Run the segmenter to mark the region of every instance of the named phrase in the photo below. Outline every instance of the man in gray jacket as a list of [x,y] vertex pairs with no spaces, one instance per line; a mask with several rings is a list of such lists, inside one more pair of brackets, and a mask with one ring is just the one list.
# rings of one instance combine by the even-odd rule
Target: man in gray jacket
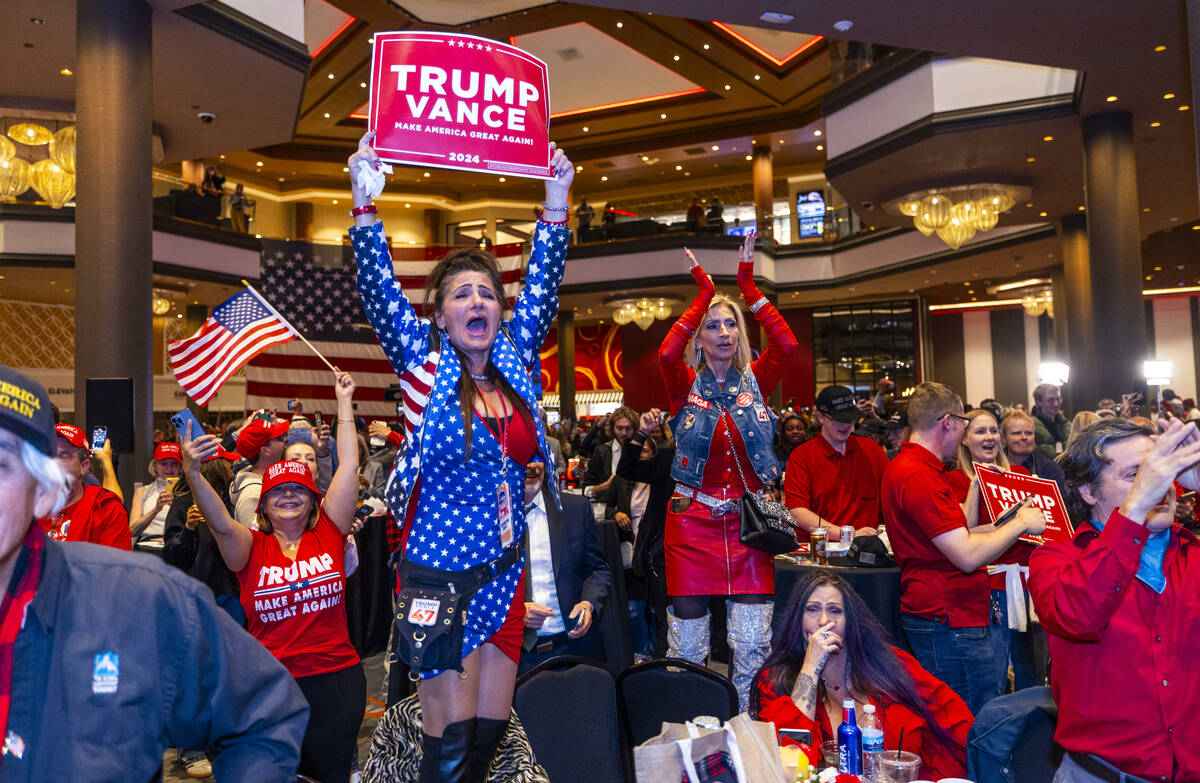
[[297,685],[281,664],[216,605],[209,588],[154,558],[95,545],[52,541],[34,520],[50,516],[66,497],[66,479],[52,458],[56,441],[48,395],[38,383],[0,364],[0,583],[6,587],[0,611],[0,782],[58,780],[122,781],[158,779],[166,747],[207,748],[217,753],[213,764],[217,780],[294,781],[309,709]]

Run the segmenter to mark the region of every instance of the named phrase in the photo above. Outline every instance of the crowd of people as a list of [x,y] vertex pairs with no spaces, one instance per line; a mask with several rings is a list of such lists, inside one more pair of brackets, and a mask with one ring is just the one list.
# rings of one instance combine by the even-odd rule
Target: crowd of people
[[[1059,711],[1056,740],[1068,751],[1056,780],[1200,780],[1200,755],[1186,738],[1188,708],[1200,697],[1186,657],[1200,625],[1193,493],[1200,488],[1200,411],[1167,389],[1160,410],[1146,410],[1133,393],[1067,419],[1058,386],[1034,387],[1030,411],[986,399],[971,407],[947,385],[927,380],[900,397],[887,377],[868,395],[837,384],[820,389],[810,410],[770,405],[798,343],[788,324],[755,283],[753,234],[739,248],[738,300],[720,292],[692,252],[684,251],[697,294],[660,345],[665,410],[622,407],[589,423],[548,422],[540,403],[539,349],[556,316],[566,257],[572,163],[555,147],[523,288],[510,308],[495,257],[480,247],[455,251],[438,261],[427,279],[423,319],[395,277],[371,182],[381,165],[367,134],[350,160],[354,226],[349,230],[366,314],[401,384],[404,419],[394,426],[355,417],[351,374],[334,371],[335,422],[259,411],[221,431],[188,423],[177,439],[159,438],[144,481],[125,504],[107,444],[92,444],[78,426],[59,422],[44,389],[16,371],[0,367],[0,577],[7,586],[0,614],[0,769],[7,780],[78,779],[80,769],[150,780],[167,744],[194,775],[281,781],[298,771],[324,783],[353,779],[367,682],[346,623],[346,578],[364,557],[390,560],[395,582],[389,695],[414,682],[420,722],[412,780],[482,781],[519,728],[511,709],[517,675],[562,654],[601,656],[596,631],[621,580],[635,662],[668,656],[708,666],[722,655],[741,710],[781,728],[807,729],[812,761],[835,734],[844,699],[881,717],[886,745],[917,752],[929,778],[965,775],[967,735],[976,717],[997,695],[1050,683]],[[778,508],[795,534],[892,556],[899,567],[901,638],[893,638],[846,579],[825,568],[806,568],[790,595],[776,598],[774,552],[742,531],[748,503],[766,515]],[[1048,519],[1027,497],[999,520],[981,500],[981,471],[1037,476],[1057,481],[1077,529],[1072,540],[1036,543]],[[386,516],[392,551],[359,552],[354,536],[368,516]],[[40,726],[53,720],[89,733],[60,753]],[[605,556],[597,530],[601,519],[614,523],[623,542],[620,568]],[[765,348],[752,354],[748,329],[762,329]]]

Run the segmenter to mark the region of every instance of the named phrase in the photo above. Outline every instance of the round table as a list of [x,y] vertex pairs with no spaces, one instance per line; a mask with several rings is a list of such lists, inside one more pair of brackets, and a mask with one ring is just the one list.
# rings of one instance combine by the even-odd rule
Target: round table
[[[900,571],[899,567],[881,568],[819,566],[841,576],[855,590],[892,638],[895,646],[908,652],[908,648],[900,620]],[[794,586],[803,572],[816,567],[806,560],[796,561],[790,556],[775,558],[775,609],[773,623],[773,635],[777,637]]]

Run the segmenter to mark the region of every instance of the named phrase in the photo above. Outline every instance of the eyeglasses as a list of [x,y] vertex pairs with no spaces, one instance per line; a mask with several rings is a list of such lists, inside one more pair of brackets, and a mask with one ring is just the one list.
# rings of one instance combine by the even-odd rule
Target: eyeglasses
[[965,423],[969,423],[970,419],[963,415],[954,414],[950,412],[946,412],[941,418],[950,417],[961,421]]

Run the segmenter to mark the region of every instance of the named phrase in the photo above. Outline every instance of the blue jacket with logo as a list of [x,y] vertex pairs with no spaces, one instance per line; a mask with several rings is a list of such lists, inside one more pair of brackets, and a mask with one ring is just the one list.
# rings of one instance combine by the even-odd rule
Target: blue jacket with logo
[[213,765],[217,780],[269,782],[294,781],[309,708],[295,681],[279,662],[216,604],[208,587],[152,556],[91,544],[47,541],[41,578],[15,643],[11,706],[0,772],[0,781],[157,781],[166,747],[217,749]]

